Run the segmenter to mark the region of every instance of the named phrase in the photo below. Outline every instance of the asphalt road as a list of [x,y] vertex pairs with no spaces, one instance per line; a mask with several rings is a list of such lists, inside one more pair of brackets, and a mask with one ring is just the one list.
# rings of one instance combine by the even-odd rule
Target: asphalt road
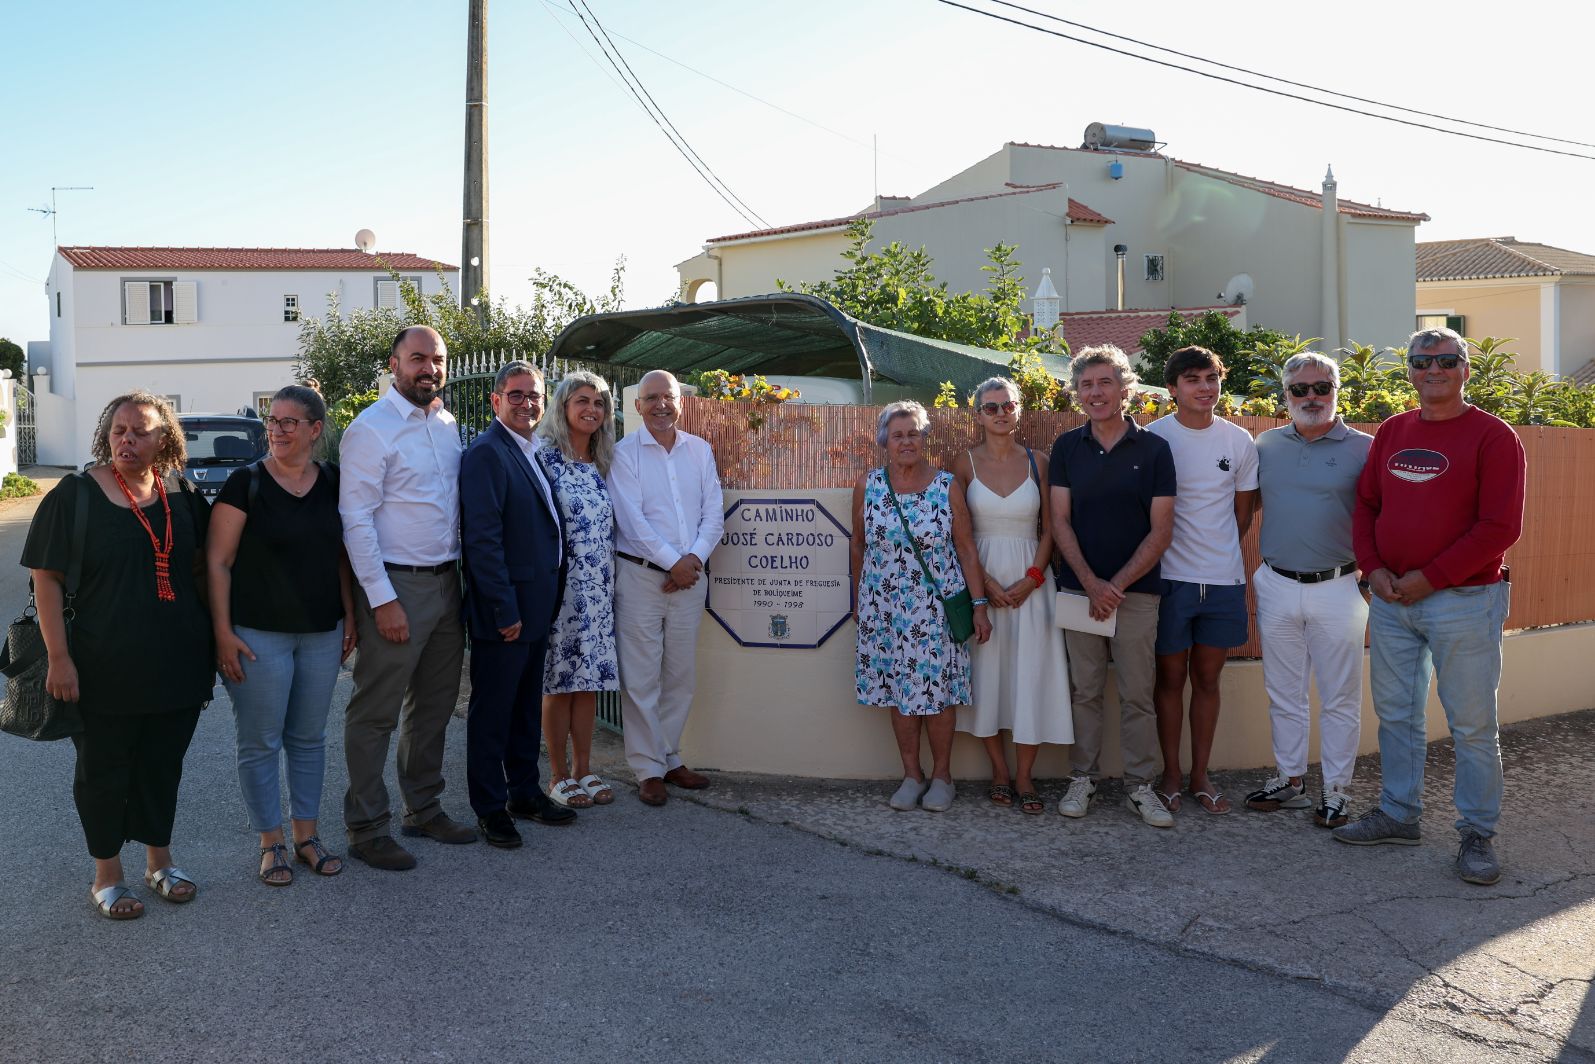
[[[585,1061],[652,1058],[753,1061],[1469,1061],[1523,1059],[1432,1024],[1415,1025],[1301,981],[1138,941],[1134,936],[1082,925],[940,866],[902,860],[750,817],[683,801],[647,809],[623,786],[616,803],[564,829],[524,825],[528,846],[515,852],[414,840],[421,866],[408,873],[381,873],[352,861],[342,877],[318,879],[302,868],[291,888],[271,889],[255,880],[255,843],[236,787],[231,709],[223,696],[204,714],[186,764],[175,844],[177,861],[202,884],[195,903],[165,904],[133,878],[148,911],[140,921],[110,923],[89,909],[90,868],[71,801],[71,744],[34,744],[0,734],[0,898],[0,1061]],[[343,851],[341,721],[350,683],[344,675],[333,708],[323,835]],[[464,727],[450,726],[445,809],[464,817]],[[14,510],[0,516],[0,556],[17,557],[21,535]],[[143,868],[142,851],[132,844],[123,851],[130,872]]]

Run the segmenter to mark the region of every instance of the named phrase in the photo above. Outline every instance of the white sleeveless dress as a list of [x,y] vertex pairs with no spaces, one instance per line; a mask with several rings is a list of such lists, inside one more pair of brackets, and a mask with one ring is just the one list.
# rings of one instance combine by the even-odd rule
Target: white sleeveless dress
[[[1009,729],[1016,744],[1073,743],[1071,703],[1063,632],[1053,624],[1055,586],[1048,566],[1043,583],[1019,608],[992,608],[987,611],[993,628],[990,640],[982,646],[971,640],[972,704],[957,709],[957,729],[982,738]],[[1006,498],[987,488],[976,475],[966,494],[981,566],[1004,587],[1022,578],[1035,557],[1041,492],[1030,475]]]

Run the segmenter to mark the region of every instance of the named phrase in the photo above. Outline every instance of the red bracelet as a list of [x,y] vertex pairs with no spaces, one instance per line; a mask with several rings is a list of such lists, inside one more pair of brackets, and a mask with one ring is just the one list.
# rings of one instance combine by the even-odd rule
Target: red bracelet
[[1042,569],[1032,566],[1026,570],[1025,575],[1032,580],[1037,587],[1040,587],[1044,582]]

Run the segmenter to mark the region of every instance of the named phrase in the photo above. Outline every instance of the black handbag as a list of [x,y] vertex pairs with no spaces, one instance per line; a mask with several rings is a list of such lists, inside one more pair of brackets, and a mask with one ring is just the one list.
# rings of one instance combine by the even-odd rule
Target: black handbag
[[946,618],[948,633],[954,643],[962,644],[972,637],[975,630],[973,612],[973,597],[967,586],[952,596],[943,596],[939,586],[923,557],[902,509],[888,472],[883,466],[882,473],[907,538],[936,599],[940,602]]
[[[38,620],[33,585],[30,578],[28,602],[21,616],[11,623],[4,645],[0,647],[0,672],[5,678],[5,701],[0,706],[0,731],[37,741],[54,741],[81,733],[84,727],[78,704],[57,700],[44,687],[48,670],[47,650]],[[75,611],[75,599],[81,573],[92,479],[86,474],[77,474],[74,524],[64,588],[63,616],[69,634]]]

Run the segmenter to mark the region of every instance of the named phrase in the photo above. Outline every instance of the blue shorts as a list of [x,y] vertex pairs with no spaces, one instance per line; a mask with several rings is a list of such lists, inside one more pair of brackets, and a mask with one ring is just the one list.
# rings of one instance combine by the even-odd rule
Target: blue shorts
[[1228,585],[1203,584],[1166,580],[1160,607],[1155,652],[1159,655],[1183,653],[1196,644],[1219,648],[1232,648],[1244,645],[1249,639],[1248,618],[1244,584]]

